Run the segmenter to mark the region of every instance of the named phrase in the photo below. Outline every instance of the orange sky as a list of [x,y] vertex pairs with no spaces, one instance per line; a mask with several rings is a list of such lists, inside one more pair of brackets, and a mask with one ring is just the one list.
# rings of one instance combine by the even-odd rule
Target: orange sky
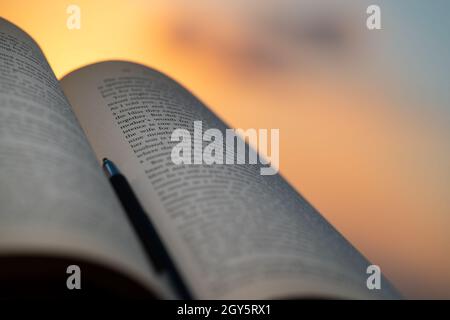
[[[315,32],[306,31],[323,23],[323,17],[303,23],[308,14],[292,19],[295,23],[284,24],[277,20],[270,5],[265,10],[251,10],[256,2],[249,1],[244,5],[231,4],[225,7],[216,4],[189,6],[182,2],[128,1],[0,1],[0,14],[26,31],[38,42],[58,77],[86,64],[109,59],[126,59],[149,65],[170,75],[192,91],[233,127],[250,128],[280,128],[280,172],[346,237],[374,263],[380,265],[382,270],[407,297],[450,297],[450,207],[447,194],[450,189],[448,128],[441,118],[420,111],[423,102],[410,98],[411,89],[403,82],[408,74],[384,64],[379,51],[385,50],[384,45],[374,48],[373,42],[383,44],[383,36],[367,36],[352,10],[332,12],[333,28],[341,31],[324,40]],[[81,30],[66,29],[66,7],[74,2],[81,7]],[[281,18],[290,11],[280,11]]]

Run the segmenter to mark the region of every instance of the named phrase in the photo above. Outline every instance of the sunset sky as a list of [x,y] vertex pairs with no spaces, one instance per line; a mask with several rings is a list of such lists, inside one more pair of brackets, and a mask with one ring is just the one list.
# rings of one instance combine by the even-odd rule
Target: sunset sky
[[[407,298],[450,297],[450,95],[449,85],[450,63],[449,18],[450,2],[437,0],[428,5],[426,1],[309,1],[305,0],[259,1],[147,1],[141,0],[119,1],[57,1],[0,0],[0,16],[14,23],[32,36],[41,47],[58,78],[79,67],[102,60],[119,59],[135,61],[155,68],[174,78],[193,92],[233,128],[280,128],[280,170],[283,176],[318,209],[341,233],[386,274]],[[365,28],[366,7],[373,2],[381,5],[383,30],[370,31]],[[66,7],[76,3],[81,9],[81,30],[68,30]]]

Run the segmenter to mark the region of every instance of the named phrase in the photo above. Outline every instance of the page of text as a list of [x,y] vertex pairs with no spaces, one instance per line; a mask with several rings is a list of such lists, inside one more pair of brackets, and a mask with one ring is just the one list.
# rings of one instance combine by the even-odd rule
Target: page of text
[[0,255],[35,253],[62,254],[66,256],[79,255],[97,262],[109,264],[153,286],[156,280],[140,244],[98,163],[51,69],[40,49],[28,35],[5,20],[0,19]]
[[194,121],[202,121],[204,131],[214,127],[224,133],[226,126],[188,91],[161,73],[137,64],[116,61],[95,64],[75,71],[62,79],[62,86],[99,160],[106,156],[116,162],[127,177],[157,228],[189,285],[199,298],[267,298],[332,296],[364,298],[395,297],[395,293],[387,283],[380,292],[369,291],[366,286],[366,268],[370,263],[361,255],[306,201],[278,175],[260,175],[260,165],[242,164],[227,165],[211,164],[175,165],[171,159],[171,152],[175,143],[170,138],[173,131],[180,128],[193,132]]

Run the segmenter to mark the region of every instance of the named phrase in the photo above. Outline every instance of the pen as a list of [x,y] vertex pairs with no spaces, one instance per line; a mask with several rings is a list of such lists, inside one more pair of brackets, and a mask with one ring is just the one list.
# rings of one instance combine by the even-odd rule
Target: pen
[[126,213],[148,255],[154,266],[157,273],[167,272],[170,280],[177,290],[182,299],[192,299],[192,298],[177,269],[149,217],[141,206],[130,185],[125,177],[111,160],[103,158],[103,169],[108,178]]

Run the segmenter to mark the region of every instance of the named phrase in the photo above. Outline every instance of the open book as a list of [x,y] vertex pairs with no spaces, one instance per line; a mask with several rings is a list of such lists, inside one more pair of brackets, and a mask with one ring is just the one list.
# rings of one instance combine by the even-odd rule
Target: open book
[[[66,266],[73,264],[81,266],[82,281],[91,281],[97,289],[125,295],[146,294],[162,298],[177,298],[177,294],[165,277],[156,272],[101,168],[101,162],[104,157],[112,159],[126,176],[156,229],[193,297],[202,299],[243,298],[398,298],[396,291],[383,276],[380,290],[369,290],[366,286],[368,261],[279,175],[260,175],[260,165],[249,164],[229,165],[176,165],[171,160],[171,133],[176,127],[192,131],[194,121],[202,121],[204,128],[217,128],[224,132],[227,126],[200,101],[178,83],[161,73],[139,64],[121,61],[110,61],[93,64],[73,71],[58,82],[39,46],[24,31],[0,18],[0,285],[3,295],[32,291],[37,294],[51,283],[58,288],[65,288]],[[57,281],[47,283],[54,276]]]

